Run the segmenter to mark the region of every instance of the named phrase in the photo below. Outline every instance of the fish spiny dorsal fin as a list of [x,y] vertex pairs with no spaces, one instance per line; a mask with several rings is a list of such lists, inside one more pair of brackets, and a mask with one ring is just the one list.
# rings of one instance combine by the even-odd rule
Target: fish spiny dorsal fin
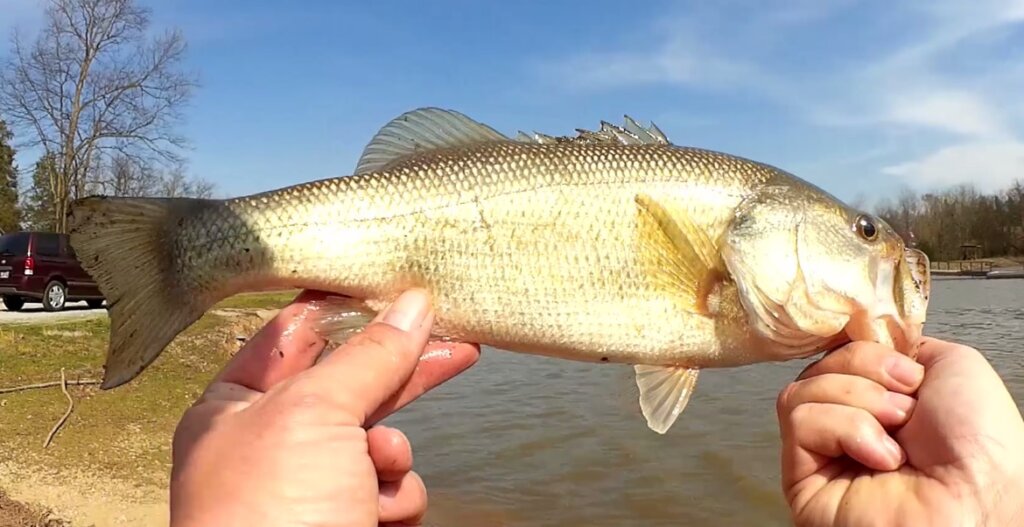
[[649,127],[645,128],[632,118],[626,114],[624,127],[617,126],[602,120],[599,129],[595,131],[579,128],[575,129],[578,135],[574,137],[563,136],[555,137],[535,132],[531,135],[521,131],[515,138],[516,141],[546,144],[568,142],[590,144],[624,144],[629,145],[652,144],[671,144],[666,135],[652,122]]
[[552,136],[538,132],[534,132],[532,135],[520,130],[515,138],[516,141],[520,142],[544,144],[552,144],[562,142],[568,142],[572,140],[572,138],[566,137],[558,137]]
[[493,141],[505,141],[509,138],[489,127],[453,110],[428,107],[409,111],[393,119],[378,131],[365,148],[358,162],[354,173],[358,175],[379,170],[399,159],[417,153],[434,149]]

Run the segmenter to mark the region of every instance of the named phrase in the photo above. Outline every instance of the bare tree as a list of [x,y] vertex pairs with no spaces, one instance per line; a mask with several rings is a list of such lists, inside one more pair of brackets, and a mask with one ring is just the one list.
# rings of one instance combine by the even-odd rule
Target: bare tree
[[167,170],[162,170],[150,163],[120,154],[115,154],[103,165],[92,171],[86,183],[87,192],[122,197],[188,197],[207,198],[212,196],[214,188],[213,184],[201,178],[186,175],[184,166],[180,164],[174,166]]
[[100,164],[100,159],[115,153],[134,159],[151,159],[175,162],[179,160],[177,152],[186,142],[174,130],[181,118],[180,110],[188,100],[196,83],[195,78],[180,69],[187,45],[178,30],[148,38],[149,12],[130,0],[47,0],[44,29],[30,45],[15,31],[12,40],[12,55],[0,75],[0,111],[24,137],[30,137],[25,146],[39,147],[57,163],[48,187],[53,206],[55,229],[64,233],[69,202],[86,192],[87,173]]
[[96,176],[90,179],[90,186],[103,195],[130,197],[142,197],[150,195],[158,184],[158,177],[150,168],[127,156],[118,154],[111,157],[110,161],[103,169],[96,171]]
[[208,198],[212,196],[214,187],[211,183],[205,180],[197,178],[189,178],[181,167],[177,167],[166,173],[159,181],[159,186],[156,194],[163,197],[185,197]]

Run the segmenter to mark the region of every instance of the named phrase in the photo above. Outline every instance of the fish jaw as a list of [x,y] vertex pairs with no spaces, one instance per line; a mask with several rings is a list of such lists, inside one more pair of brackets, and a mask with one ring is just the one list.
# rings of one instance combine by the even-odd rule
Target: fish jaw
[[928,256],[916,249],[905,248],[902,256],[893,264],[880,266],[876,281],[876,303],[853,317],[845,330],[852,340],[872,341],[888,346],[911,357],[915,356],[923,331],[930,294],[930,270]]

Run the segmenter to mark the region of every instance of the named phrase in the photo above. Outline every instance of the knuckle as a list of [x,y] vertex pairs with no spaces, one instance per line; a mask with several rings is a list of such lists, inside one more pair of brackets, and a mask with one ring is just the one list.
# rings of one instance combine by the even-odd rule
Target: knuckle
[[856,377],[842,376],[835,384],[838,391],[839,401],[848,401],[853,400],[861,391],[861,386]]
[[288,385],[283,387],[282,392],[283,413],[285,417],[289,416],[301,416],[307,413],[315,412],[329,403],[330,399],[323,391],[318,389],[309,382],[305,382],[301,379],[294,379],[288,382]]
[[798,405],[797,407],[793,408],[789,414],[788,421],[794,428],[800,428],[800,423],[807,423],[812,421],[815,407],[811,405]]
[[841,358],[840,370],[844,372],[853,372],[858,371],[865,359],[865,356],[872,353],[871,347],[867,346],[865,342],[853,342],[845,348]]
[[876,419],[866,411],[858,409],[850,409],[855,411],[852,411],[849,417],[850,421],[849,429],[852,436],[859,440],[875,436],[880,426]]
[[843,365],[843,371],[848,373],[862,375],[869,374],[879,370],[889,353],[894,353],[878,344],[869,342],[858,342],[856,346],[851,346],[845,357],[845,361]]
[[364,331],[358,333],[348,340],[344,347],[351,348],[368,348],[372,351],[383,352],[393,352],[399,349],[402,341],[389,326],[379,324],[375,324],[367,327]]
[[792,411],[791,404],[794,398],[794,394],[798,391],[800,386],[799,382],[793,382],[784,387],[779,394],[776,401],[776,409],[778,416],[782,416],[791,411]]
[[865,434],[873,434],[875,430],[879,425],[876,419],[868,410],[856,407],[846,406],[847,407],[836,408],[837,416],[842,424],[842,428],[846,434],[855,437],[865,437]]
[[415,507],[418,513],[426,510],[428,503],[428,494],[423,480],[414,472],[410,472],[410,476],[413,481],[414,493],[414,499]]

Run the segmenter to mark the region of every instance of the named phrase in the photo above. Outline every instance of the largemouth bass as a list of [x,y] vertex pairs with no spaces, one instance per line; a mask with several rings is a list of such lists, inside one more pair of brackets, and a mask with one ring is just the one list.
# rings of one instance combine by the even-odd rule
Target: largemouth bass
[[778,168],[731,155],[672,144],[654,124],[644,127],[627,117],[623,127],[603,123],[600,129],[563,137],[521,133],[512,138],[455,111],[427,108],[406,112],[383,127],[370,141],[353,174],[228,200],[87,198],[72,204],[71,243],[108,300],[112,330],[102,387],[112,388],[134,379],[178,335],[218,301],[242,291],[281,287],[324,290],[352,300],[334,313],[338,332],[358,326],[408,288],[422,287],[433,296],[437,336],[512,351],[582,361],[627,364],[635,367],[642,411],[650,428],[664,434],[683,410],[694,389],[700,369],[806,357],[856,339],[876,340],[911,354],[926,317],[929,283],[927,257],[911,248],[881,219],[851,208],[820,189]]

